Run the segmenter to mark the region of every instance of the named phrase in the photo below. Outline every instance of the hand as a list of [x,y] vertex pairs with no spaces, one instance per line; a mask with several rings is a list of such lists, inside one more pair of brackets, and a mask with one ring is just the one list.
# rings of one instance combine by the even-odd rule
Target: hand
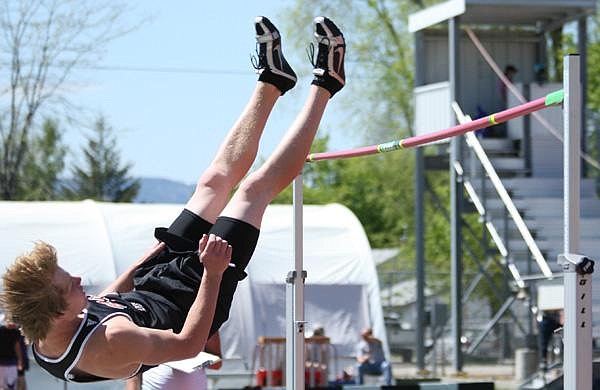
[[166,248],[166,244],[163,242],[156,242],[151,248],[146,251],[142,257],[146,260],[153,257],[162,251]]
[[199,242],[199,249],[198,251],[200,259],[208,275],[221,275],[227,268],[231,260],[232,250],[232,246],[225,240],[213,234],[208,235],[204,234]]
[[161,242],[156,242],[153,246],[144,253],[138,260],[136,266],[139,266],[138,267],[142,265],[147,261],[165,249],[166,245],[165,243]]

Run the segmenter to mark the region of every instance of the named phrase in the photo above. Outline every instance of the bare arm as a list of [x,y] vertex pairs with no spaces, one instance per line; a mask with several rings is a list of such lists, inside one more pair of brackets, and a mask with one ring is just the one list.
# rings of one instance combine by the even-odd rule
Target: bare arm
[[139,374],[125,381],[125,390],[139,390],[141,387],[142,378],[142,374]]
[[24,362],[24,358],[19,340],[17,340],[14,345],[16,357],[17,357],[17,368],[19,371],[24,369],[25,365]]
[[369,360],[369,355],[360,355],[358,356],[357,357],[357,361],[360,365],[361,364]]
[[365,362],[369,360],[369,354],[364,348],[362,342],[360,343],[358,347],[356,353],[356,359],[359,364],[363,364]]
[[106,333],[111,355],[120,356],[124,364],[141,363],[153,365],[168,361],[177,360],[193,357],[204,349],[213,319],[222,276],[230,261],[232,249],[226,241],[213,235],[201,237],[199,248],[200,257],[204,265],[204,271],[198,293],[189,311],[181,332],[176,334],[168,330],[158,330],[138,327],[126,320],[113,322]]
[[[217,356],[222,357],[220,338],[219,332],[215,332],[207,341],[204,350],[207,352]],[[217,370],[222,367],[222,361],[213,364],[208,367],[210,369]]]
[[127,292],[133,290],[133,277],[136,270],[139,267],[145,262],[161,251],[165,248],[165,243],[157,242],[148,250],[134,263],[115,280],[104,289],[98,296],[103,296],[110,293],[119,292]]

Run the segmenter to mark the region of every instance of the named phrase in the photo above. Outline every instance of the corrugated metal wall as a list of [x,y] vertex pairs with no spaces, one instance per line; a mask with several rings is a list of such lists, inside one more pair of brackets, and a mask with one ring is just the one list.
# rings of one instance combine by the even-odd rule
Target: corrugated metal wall
[[[532,176],[537,177],[548,177],[563,178],[563,143],[547,129],[537,120],[532,118],[530,123],[532,141],[531,145],[532,161]],[[552,107],[538,112],[556,131],[560,137],[563,133],[563,120],[562,109],[559,107]],[[554,83],[539,85],[533,82],[530,86],[530,99],[534,99],[545,96],[549,93],[558,90],[562,88],[562,84]],[[522,139],[523,135],[524,118],[522,117],[507,122],[508,136],[512,139]],[[509,96],[508,102],[510,106],[521,104],[514,96]],[[517,85],[519,90],[523,90],[522,84]]]
[[[460,76],[461,104],[465,112],[477,118],[478,106],[485,112],[492,113],[503,108],[499,87],[499,80],[466,35],[461,37],[459,65],[461,72]],[[508,64],[514,65],[519,70],[514,81],[529,83],[534,79],[534,70],[538,39],[536,34],[527,32],[498,32],[486,31],[476,33],[483,44],[502,69]],[[424,54],[425,60],[424,85],[448,80],[448,49],[447,30],[429,30],[425,31]]]

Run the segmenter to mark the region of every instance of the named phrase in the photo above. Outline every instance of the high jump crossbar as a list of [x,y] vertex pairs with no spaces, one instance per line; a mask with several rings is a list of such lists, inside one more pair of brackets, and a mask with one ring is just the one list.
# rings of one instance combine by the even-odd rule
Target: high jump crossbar
[[308,155],[306,161],[311,162],[364,156],[421,146],[436,141],[448,138],[502,123],[512,119],[526,115],[562,103],[564,99],[564,90],[558,90],[538,99],[495,113],[468,123],[459,125],[430,133],[392,141],[380,144],[361,147],[347,150],[330,152],[314,153]]

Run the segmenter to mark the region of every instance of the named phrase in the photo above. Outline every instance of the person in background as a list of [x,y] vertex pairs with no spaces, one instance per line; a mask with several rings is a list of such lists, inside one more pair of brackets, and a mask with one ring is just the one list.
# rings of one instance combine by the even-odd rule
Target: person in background
[[27,388],[26,380],[25,375],[29,368],[29,361],[27,349],[27,344],[24,336],[19,332],[19,343],[23,359],[23,366],[18,372],[17,386],[17,390],[26,390]]
[[[177,370],[165,364],[162,364],[130,379],[126,383],[126,390],[183,390],[187,389],[204,390],[208,390],[208,383],[205,369],[201,368],[189,373]],[[204,351],[220,357],[222,357],[220,338],[218,331],[208,339]],[[223,362],[219,361],[209,366],[208,369],[219,370]]]
[[0,389],[5,390],[12,390],[17,388],[17,382],[18,376],[24,369],[24,357],[21,349],[20,340],[20,334],[15,324],[4,322],[4,314],[0,318]]
[[391,385],[392,379],[391,365],[385,357],[382,341],[373,336],[373,332],[371,328],[365,328],[361,333],[362,339],[358,346],[356,358],[358,363],[357,368],[358,384],[364,384],[364,375],[384,375],[384,380],[386,385]]
[[562,317],[562,310],[548,310],[541,313],[541,317],[538,321],[538,329],[539,327],[538,339],[540,350],[540,365],[543,370],[546,371],[548,366],[548,348],[551,343],[555,331],[561,327],[563,322]]
[[548,80],[547,71],[546,65],[542,63],[537,63],[533,66],[535,82],[540,85],[541,85],[545,84]]
[[[512,83],[514,79],[514,76],[518,73],[518,69],[514,65],[508,64],[505,68],[503,72],[507,79]],[[500,95],[504,106],[506,109],[508,96],[507,97],[508,89],[506,84],[500,80],[499,83],[499,87]]]
[[320,325],[316,325],[312,333],[311,337],[306,339],[305,346],[305,364],[306,368],[305,373],[305,377],[307,385],[326,386],[328,381],[329,367],[329,354],[331,345],[328,338],[326,337],[324,327]]

